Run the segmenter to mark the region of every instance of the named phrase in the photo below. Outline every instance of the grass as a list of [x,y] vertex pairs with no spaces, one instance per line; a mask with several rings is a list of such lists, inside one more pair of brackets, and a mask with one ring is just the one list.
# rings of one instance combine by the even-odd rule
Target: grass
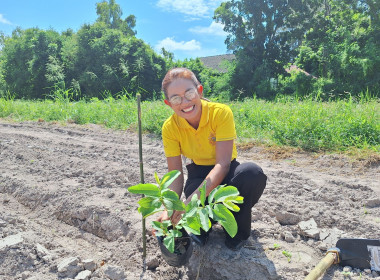
[[[350,152],[368,156],[379,153],[380,143],[380,108],[378,100],[374,99],[362,100],[343,100],[327,102],[317,101],[312,99],[298,100],[290,98],[278,98],[274,101],[266,101],[255,99],[249,99],[242,102],[228,102],[235,116],[236,128],[240,143],[248,143],[263,144],[269,146],[279,146],[294,147],[309,151]],[[70,102],[68,98],[57,98],[53,100],[34,101],[16,100],[9,98],[0,98],[0,118],[8,118],[17,121],[33,120],[73,122],[79,124],[93,123],[116,129],[137,129],[137,109],[136,100],[124,96],[117,99],[109,97],[104,100],[94,99],[87,101]],[[161,101],[146,102],[141,103],[142,111],[142,126],[143,130],[160,136],[162,123],[172,114],[172,110]]]
[[354,147],[361,149],[373,149],[379,151],[380,137],[380,107],[377,100],[372,100],[365,102],[356,102],[352,100],[327,102],[315,101],[311,99],[307,99],[302,101],[289,99],[278,99],[273,102],[267,102],[253,99],[245,102],[237,102],[231,104],[236,120],[236,126],[239,136],[245,138],[254,139],[260,142],[269,141],[275,144],[295,147],[299,147],[305,150],[318,151],[343,151]]

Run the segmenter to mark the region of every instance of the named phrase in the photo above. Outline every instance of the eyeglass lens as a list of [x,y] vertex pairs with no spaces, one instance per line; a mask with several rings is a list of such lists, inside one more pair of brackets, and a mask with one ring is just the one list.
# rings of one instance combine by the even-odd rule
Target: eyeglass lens
[[[176,96],[171,97],[169,101],[174,105],[178,105],[182,103],[183,97],[176,95]],[[194,90],[188,90],[184,95],[185,98],[190,101],[194,99],[196,95],[196,91]]]

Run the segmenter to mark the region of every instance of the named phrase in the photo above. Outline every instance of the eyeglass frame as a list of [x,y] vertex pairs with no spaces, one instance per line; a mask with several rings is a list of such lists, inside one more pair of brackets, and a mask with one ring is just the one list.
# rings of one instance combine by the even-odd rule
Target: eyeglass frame
[[[175,95],[173,96],[169,99],[168,100],[173,106],[177,106],[181,104],[183,102],[183,98],[185,98],[189,101],[190,101],[197,97],[196,96],[198,92],[196,89],[192,88],[192,89],[187,90],[184,95],[184,96]],[[178,102],[173,102],[173,98],[175,100],[181,100]]]

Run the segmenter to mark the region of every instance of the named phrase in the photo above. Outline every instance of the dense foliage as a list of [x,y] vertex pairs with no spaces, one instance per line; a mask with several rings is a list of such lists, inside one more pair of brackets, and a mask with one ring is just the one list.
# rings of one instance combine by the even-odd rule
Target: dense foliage
[[59,33],[53,30],[25,29],[16,28],[10,37],[0,33],[0,96],[12,96],[29,99],[43,99],[60,90],[76,100],[125,95],[133,96],[140,91],[144,100],[161,98],[160,84],[167,70],[176,66],[187,67],[194,71],[204,86],[206,96],[219,100],[233,100],[256,96],[261,98],[272,99],[277,95],[316,96],[323,99],[348,98],[368,94],[379,97],[380,90],[380,2],[375,0],[288,0],[230,0],[223,3],[215,11],[214,19],[224,24],[227,33],[226,46],[237,56],[234,61],[226,65],[228,70],[225,74],[205,67],[199,59],[174,60],[174,55],[163,48],[159,55],[146,43],[135,37],[136,18],[131,14],[123,20],[120,6],[113,0],[97,3],[96,12],[98,17],[95,23],[83,25],[77,32],[70,30]]
[[[287,1],[275,0],[232,0],[223,3],[215,12],[215,19],[225,24],[225,29],[229,34],[226,40],[227,47],[236,54],[237,59],[230,76],[231,92],[233,96],[248,97],[254,95],[261,97],[270,97],[279,92],[287,94],[295,92],[299,95],[317,94],[326,98],[360,94],[367,91],[378,96],[380,92],[380,2],[373,0],[315,0],[311,1],[291,0]],[[293,63],[299,67],[292,67],[293,71],[285,71],[289,63]]]
[[0,60],[1,80],[2,92],[10,92],[18,97],[35,99],[47,97],[52,90],[58,87],[63,90],[69,89],[73,92],[72,97],[83,98],[100,97],[104,95],[113,95],[140,92],[144,99],[153,97],[160,92],[160,82],[167,69],[164,58],[154,52],[151,47],[134,36],[135,19],[132,14],[125,19],[121,19],[122,12],[119,6],[114,0],[97,3],[97,21],[92,24],[84,24],[76,34],[70,29],[60,34],[52,30],[45,31],[35,28],[24,30],[17,28],[10,37],[2,37],[2,46]]

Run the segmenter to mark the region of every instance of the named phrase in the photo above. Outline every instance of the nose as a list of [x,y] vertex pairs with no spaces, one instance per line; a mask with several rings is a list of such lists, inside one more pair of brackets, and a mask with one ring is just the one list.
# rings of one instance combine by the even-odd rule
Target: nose
[[182,102],[182,104],[186,104],[192,101],[190,100],[189,100],[185,97],[183,97],[182,100],[181,104]]

